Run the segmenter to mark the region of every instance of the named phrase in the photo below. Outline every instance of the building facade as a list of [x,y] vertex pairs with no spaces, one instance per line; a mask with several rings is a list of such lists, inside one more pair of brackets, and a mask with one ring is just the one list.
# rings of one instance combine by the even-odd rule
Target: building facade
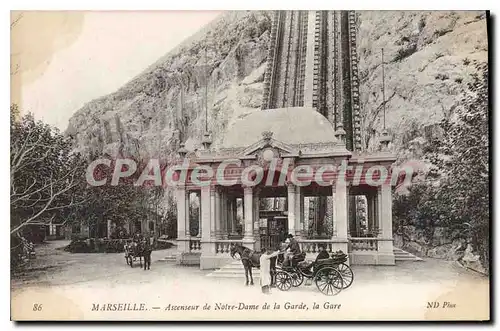
[[[191,161],[186,170],[187,180],[177,186],[178,244],[178,263],[199,263],[202,269],[218,268],[228,262],[230,246],[237,243],[258,250],[264,247],[275,246],[284,233],[292,233],[298,238],[303,250],[313,256],[318,250],[318,245],[325,245],[330,252],[341,250],[349,253],[350,263],[394,265],[392,226],[392,186],[398,182],[392,180],[392,165],[396,159],[389,149],[390,138],[386,131],[382,132],[379,152],[369,153],[363,149],[359,100],[358,59],[356,47],[356,13],[351,11],[276,11],[273,16],[264,85],[262,109],[239,120],[224,136],[222,145],[217,148],[212,147],[209,132],[205,133],[203,150],[189,153],[182,144],[179,150],[180,161],[186,154]],[[191,237],[189,228],[190,202],[192,198],[199,199],[199,231],[196,237]],[[193,171],[202,165],[207,173],[213,173],[209,184],[202,186],[192,181]],[[311,169],[309,182],[297,184],[291,177],[297,167]],[[249,175],[248,169],[261,169],[263,180],[253,185],[242,179]],[[343,164],[360,172],[347,170],[344,180],[339,180],[339,172],[324,170],[330,166],[337,169]],[[284,208],[261,208],[269,198],[284,202]],[[365,207],[363,218],[359,217],[357,207],[359,198]],[[222,170],[220,166],[233,162]],[[273,181],[281,176],[283,181]]]

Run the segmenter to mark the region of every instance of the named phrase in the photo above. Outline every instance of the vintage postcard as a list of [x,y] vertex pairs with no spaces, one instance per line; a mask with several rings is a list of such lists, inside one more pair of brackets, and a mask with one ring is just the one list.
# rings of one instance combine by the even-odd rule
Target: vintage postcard
[[16,321],[43,320],[232,321],[236,320],[327,321],[490,321],[490,208],[488,46],[489,11],[415,11],[283,10],[273,11],[11,11],[10,202],[11,319]]

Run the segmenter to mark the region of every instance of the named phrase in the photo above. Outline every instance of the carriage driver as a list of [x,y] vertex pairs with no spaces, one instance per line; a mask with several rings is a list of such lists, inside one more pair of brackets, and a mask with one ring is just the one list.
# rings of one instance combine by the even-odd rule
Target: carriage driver
[[273,276],[271,270],[271,259],[278,256],[282,252],[278,250],[274,252],[272,250],[269,246],[263,252],[259,258],[260,270],[261,273],[260,278],[260,282],[262,293],[270,294],[270,287],[273,281]]
[[285,259],[283,263],[284,266],[291,266],[292,261],[293,257],[301,253],[300,245],[299,244],[295,239],[292,234],[288,234],[287,239],[289,239],[289,242],[285,249],[289,249],[285,256]]

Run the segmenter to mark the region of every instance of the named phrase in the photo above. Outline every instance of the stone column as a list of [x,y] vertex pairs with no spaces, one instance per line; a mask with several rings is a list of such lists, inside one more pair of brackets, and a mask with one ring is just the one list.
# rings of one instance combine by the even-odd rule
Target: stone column
[[186,190],[186,204],[185,206],[186,210],[185,214],[186,216],[186,238],[189,239],[191,238],[190,225],[190,194],[189,190]]
[[356,196],[354,196],[348,195],[347,203],[348,209],[348,233],[349,233],[351,237],[358,237],[358,230],[359,226],[357,223],[357,219],[356,214],[357,204],[356,206],[357,201]]
[[381,196],[381,188],[379,187],[377,187],[377,189],[375,197],[375,221],[378,232],[378,233],[377,237],[381,238],[382,237],[381,228],[381,208],[382,210],[381,201],[382,203]]
[[231,196],[229,201],[230,205],[230,219],[231,235],[236,235],[236,229],[237,213],[236,208],[237,210],[237,202],[235,197]]
[[215,236],[218,240],[222,238],[222,222],[221,217],[222,219],[221,206],[221,192],[219,187],[215,187],[215,219],[214,217],[215,224]]
[[375,200],[373,194],[368,194],[366,195],[367,201],[367,221],[368,229],[369,233],[373,233],[374,231],[375,206],[374,205]]
[[288,183],[287,185],[288,195],[288,200],[287,198],[288,206],[288,233],[294,235],[296,234],[295,221],[295,197],[296,187],[292,183]]
[[215,191],[213,186],[203,186],[201,189],[202,230],[201,246],[200,269],[212,269],[217,267],[215,255],[215,246],[214,239],[215,231],[214,227],[215,211]]
[[296,186],[295,197],[295,231],[294,236],[298,237],[299,239],[302,235],[302,229],[301,224],[302,222],[303,214],[301,211],[301,194],[302,190],[300,186]]
[[260,243],[260,220],[259,215],[260,217],[259,195],[260,191],[259,188],[254,188],[253,191],[253,202],[252,200],[253,206],[253,230],[255,242],[254,249],[259,252],[261,248]]
[[347,189],[346,184],[342,183],[337,183],[333,186],[333,190],[335,193],[335,214],[336,234],[336,238],[347,239],[348,219],[348,210],[347,193]]
[[201,193],[200,195],[201,199],[200,204],[201,202],[201,211],[200,209],[202,229],[201,234],[202,242],[206,242],[210,241],[211,237],[211,202],[210,187],[206,186],[201,188]]
[[198,231],[197,238],[201,238],[202,236],[202,209],[201,196],[201,192],[197,192],[196,195],[198,203]]
[[392,250],[392,199],[391,184],[389,183],[387,184],[382,184],[380,190],[381,210],[380,215],[381,213],[380,222],[380,231],[382,235],[382,239],[386,239],[390,240],[391,246],[391,252]]
[[228,222],[229,218],[228,207],[228,197],[227,192],[223,191],[222,194],[221,204],[222,224],[222,239],[228,239]]
[[303,236],[304,238],[308,238],[309,236],[309,228],[310,224],[309,219],[310,198],[308,197],[304,197],[304,213],[303,211],[304,219],[304,232]]
[[300,225],[301,237],[304,238],[306,237],[306,232],[307,234],[305,227],[306,222],[305,221],[305,210],[304,193],[302,189],[301,188],[300,195]]
[[246,245],[250,245],[253,250],[254,237],[253,230],[253,191],[252,187],[244,187],[244,235],[243,239]]
[[177,262],[178,264],[182,263],[183,253],[188,253],[190,250],[189,243],[189,239],[186,235],[186,231],[188,228],[187,226],[186,228],[188,216],[186,213],[187,207],[187,194],[185,186],[178,186],[176,190],[177,198],[177,248],[178,252],[177,257]]
[[335,194],[334,213],[335,211],[335,221],[336,235],[335,239],[336,241],[333,245],[334,251],[340,250],[347,254],[348,254],[348,207],[347,202],[348,196],[346,183],[339,181],[333,185],[332,189]]
[[395,264],[393,248],[392,223],[392,200],[391,183],[384,183],[380,188],[379,194],[381,211],[380,209],[380,229],[381,235],[378,241],[378,264],[382,264],[393,265]]
[[240,204],[239,205],[237,200],[235,209],[236,217],[236,229],[238,234],[240,234],[239,231],[239,226],[242,225],[241,232],[241,236],[244,236],[245,229],[244,222],[245,217],[244,214],[244,197],[242,197],[240,201],[242,203]]
[[210,227],[211,239],[216,239],[217,234],[216,229],[216,211],[217,207],[216,194],[216,189],[213,185],[210,188],[210,212],[211,210],[210,217]]
[[336,238],[337,236],[337,231],[336,212],[337,208],[336,207],[336,188],[334,185],[332,188],[332,238]]
[[391,188],[390,184],[384,184],[381,188],[382,209],[381,212],[382,216],[381,221],[381,230],[383,238],[388,238],[393,239],[392,232],[392,195]]

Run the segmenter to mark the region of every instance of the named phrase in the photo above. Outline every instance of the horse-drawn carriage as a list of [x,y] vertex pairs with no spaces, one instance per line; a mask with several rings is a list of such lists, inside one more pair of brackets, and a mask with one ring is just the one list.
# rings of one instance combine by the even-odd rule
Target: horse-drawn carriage
[[134,263],[138,258],[139,260],[141,268],[142,266],[142,259],[144,255],[144,248],[141,242],[129,241],[125,243],[124,248],[124,252],[127,265],[131,265],[129,266],[133,268]]
[[347,264],[347,255],[340,251],[332,254],[330,258],[318,260],[313,262],[305,261],[305,253],[302,253],[291,260],[291,264],[279,267],[276,274],[276,286],[281,290],[285,291],[293,287],[297,287],[301,285],[306,278],[309,281],[314,281],[319,291],[326,295],[336,295],[343,289],[348,288],[352,284],[354,277],[352,270]]
[[[301,285],[305,279],[315,282],[319,291],[326,295],[336,295],[343,289],[348,288],[352,284],[354,276],[351,268],[346,264],[347,260],[347,255],[340,251],[334,253],[327,259],[323,259],[312,262],[305,261],[306,254],[302,253],[291,259],[290,265],[285,265],[277,266],[274,276],[274,282],[277,288],[282,291],[286,291],[293,287],[297,287]],[[250,284],[253,284],[252,267],[259,268],[259,258],[261,254],[240,245],[233,245],[231,248],[231,255],[234,259],[235,254],[239,254],[245,270],[246,284],[248,285],[250,276]]]

